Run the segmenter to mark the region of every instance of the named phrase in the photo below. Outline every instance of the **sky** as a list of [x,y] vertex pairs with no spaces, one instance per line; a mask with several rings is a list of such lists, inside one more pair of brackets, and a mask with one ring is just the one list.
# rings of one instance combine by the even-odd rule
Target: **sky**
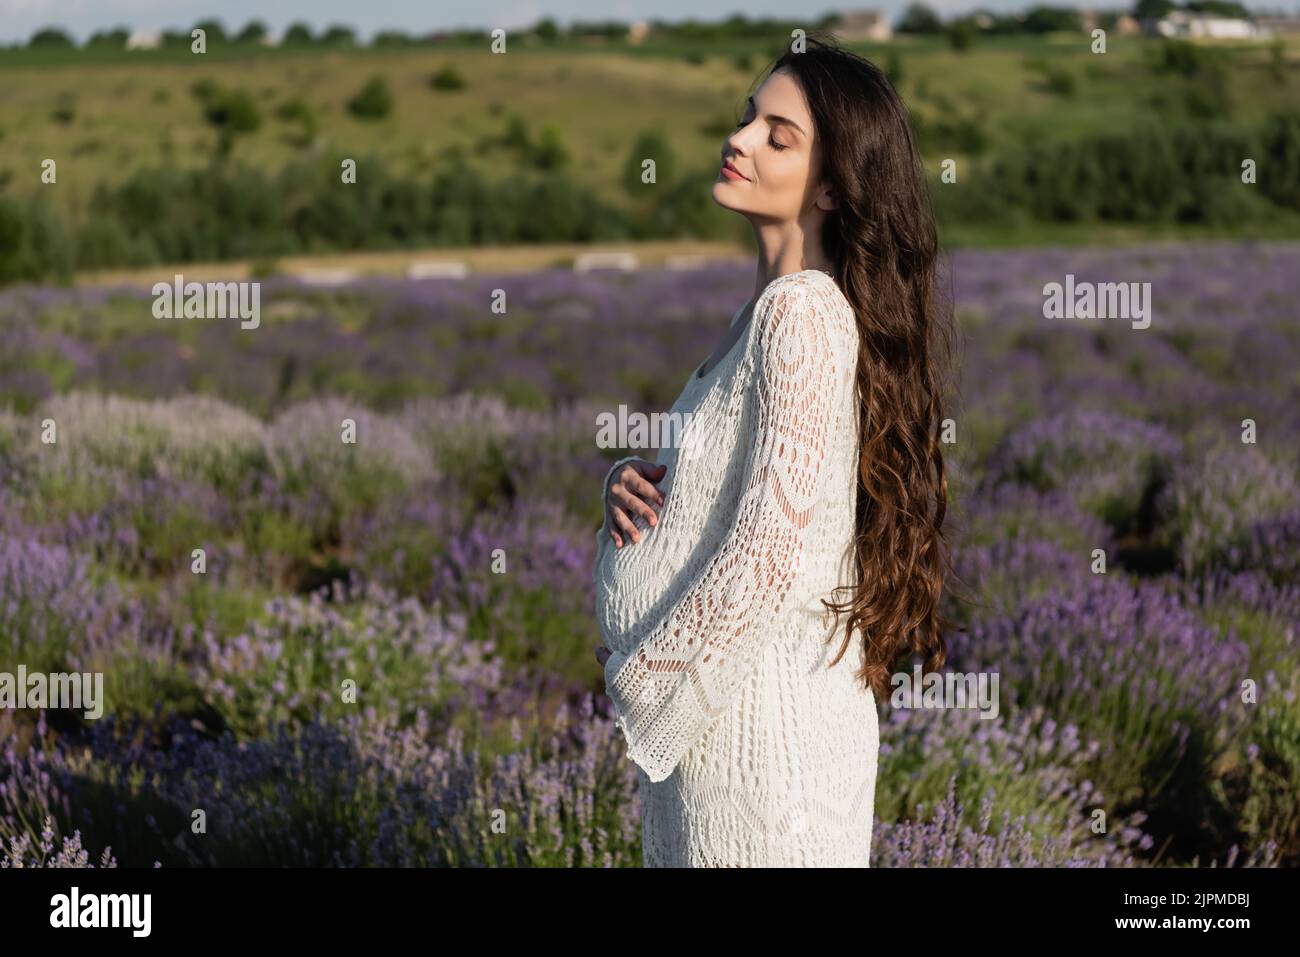
[[[335,23],[353,27],[364,39],[387,27],[417,33],[461,27],[518,29],[548,15],[562,26],[572,21],[657,19],[718,21],[739,12],[751,17],[801,15],[815,17],[830,11],[871,7],[883,10],[892,23],[909,0],[820,4],[806,0],[645,0],[383,0],[364,4],[350,0],[0,0],[0,43],[23,41],[43,26],[56,25],[82,42],[95,31],[122,25],[138,30],[186,28],[199,20],[215,16],[229,29],[237,29],[253,18],[263,20],[277,35],[291,22],[302,20],[318,30]],[[1026,0],[929,0],[929,5],[943,16],[980,7],[1000,11],[1020,10],[1030,5]],[[1298,0],[1246,0],[1248,9],[1300,12]],[[1103,0],[1075,5],[1098,8],[1131,6],[1131,0]],[[1072,5],[1066,0],[1049,0],[1060,5]]]

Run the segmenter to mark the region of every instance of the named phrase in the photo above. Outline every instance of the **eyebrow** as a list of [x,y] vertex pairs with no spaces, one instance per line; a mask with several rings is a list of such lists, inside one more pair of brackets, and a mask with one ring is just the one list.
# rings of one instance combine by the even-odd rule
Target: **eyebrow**
[[[793,127],[801,134],[805,136],[807,135],[803,129],[796,123],[792,120],[781,116],[769,114],[766,117],[769,121],[786,124]],[[753,106],[757,109],[751,94],[746,101],[747,106]]]

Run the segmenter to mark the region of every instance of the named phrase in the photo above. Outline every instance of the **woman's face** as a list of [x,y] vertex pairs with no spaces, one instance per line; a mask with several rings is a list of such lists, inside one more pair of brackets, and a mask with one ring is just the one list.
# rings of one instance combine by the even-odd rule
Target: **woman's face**
[[[793,222],[802,220],[806,212],[815,207],[825,210],[833,208],[828,193],[812,181],[812,171],[819,168],[819,156],[812,119],[797,81],[785,70],[772,72],[750,98],[740,124],[724,143],[722,154],[723,165],[712,188],[712,196],[719,205],[746,215],[769,221]],[[738,170],[740,177],[734,176],[725,168],[728,161]]]

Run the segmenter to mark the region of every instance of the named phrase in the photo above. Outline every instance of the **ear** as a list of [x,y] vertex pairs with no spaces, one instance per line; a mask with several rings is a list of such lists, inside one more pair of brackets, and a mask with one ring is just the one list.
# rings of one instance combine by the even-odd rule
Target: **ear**
[[816,206],[824,211],[830,211],[838,208],[838,202],[829,188],[822,191],[817,200]]

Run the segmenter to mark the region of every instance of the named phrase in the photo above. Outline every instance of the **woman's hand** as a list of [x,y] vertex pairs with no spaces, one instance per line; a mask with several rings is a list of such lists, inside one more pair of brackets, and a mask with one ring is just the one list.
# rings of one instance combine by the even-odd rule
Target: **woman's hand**
[[657,514],[652,506],[661,507],[665,496],[654,486],[663,480],[667,470],[666,465],[654,465],[643,460],[635,460],[628,463],[612,477],[607,489],[605,502],[610,535],[618,548],[623,547],[624,538],[619,533],[620,528],[635,543],[640,542],[640,533],[633,521],[632,515],[640,515],[652,526],[657,525]]

